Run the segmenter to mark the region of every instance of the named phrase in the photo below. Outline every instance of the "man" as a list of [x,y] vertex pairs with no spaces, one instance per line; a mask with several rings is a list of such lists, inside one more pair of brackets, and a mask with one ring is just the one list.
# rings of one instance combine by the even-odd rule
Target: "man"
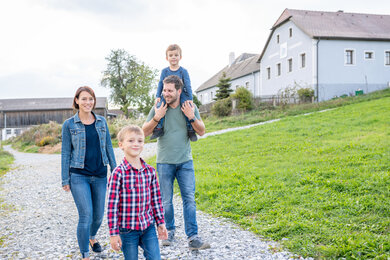
[[193,128],[198,135],[202,136],[205,132],[205,126],[200,117],[198,109],[191,101],[186,101],[180,108],[180,96],[183,84],[181,80],[178,76],[172,75],[165,78],[163,82],[163,94],[166,102],[165,106],[155,107],[150,111],[146,121],[143,126],[143,130],[146,136],[151,135],[161,118],[165,116],[164,129],[164,135],[158,138],[157,149],[157,168],[164,210],[164,214],[168,233],[168,239],[163,241],[162,245],[171,245],[174,240],[175,231],[174,214],[174,210],[172,201],[173,195],[173,184],[176,177],[180,189],[183,202],[183,208],[185,228],[185,232],[188,238],[190,250],[194,250],[210,248],[209,244],[202,241],[198,234],[198,228],[196,218],[195,187],[195,178],[193,162],[189,137],[188,138],[185,115],[189,119]]

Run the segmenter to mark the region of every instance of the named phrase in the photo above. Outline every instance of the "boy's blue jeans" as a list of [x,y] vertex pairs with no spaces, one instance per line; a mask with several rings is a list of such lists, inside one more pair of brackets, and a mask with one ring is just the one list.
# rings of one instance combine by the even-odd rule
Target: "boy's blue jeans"
[[124,228],[119,228],[120,233],[120,237],[122,241],[122,249],[125,259],[133,260],[134,259],[138,259],[138,245],[144,250],[144,255],[146,259],[150,259],[157,260],[161,259],[158,240],[156,232],[154,225],[150,225],[146,230],[142,231],[133,230]]
[[[185,116],[187,128],[187,130],[193,130],[193,128],[190,122],[189,123],[189,119]],[[160,98],[161,99],[160,102],[157,103],[157,108],[161,107],[160,106],[165,104],[166,102],[162,95]],[[164,118],[166,117],[162,117],[156,127],[157,128],[163,128]],[[181,101],[183,100],[181,98],[180,103],[181,107],[186,100]]]
[[188,238],[198,235],[198,228],[196,218],[195,188],[195,179],[193,161],[191,160],[186,162],[178,164],[167,164],[157,163],[157,169],[164,210],[165,221],[167,230],[170,231],[175,229],[174,212],[173,202],[172,204],[174,181],[176,177],[179,186],[183,203],[183,209],[185,228],[185,232]]
[[79,220],[77,228],[77,237],[80,250],[83,258],[89,257],[89,239],[94,239],[97,232],[102,222],[104,213],[107,181],[107,177],[102,178],[73,173],[71,173],[70,180],[70,184],[71,192],[77,208],[79,216]]

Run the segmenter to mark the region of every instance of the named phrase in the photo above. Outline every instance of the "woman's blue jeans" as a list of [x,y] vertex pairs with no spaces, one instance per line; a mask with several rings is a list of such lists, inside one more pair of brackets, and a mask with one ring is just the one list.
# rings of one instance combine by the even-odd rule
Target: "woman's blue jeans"
[[142,231],[133,230],[124,228],[119,228],[121,240],[122,240],[122,249],[125,259],[133,260],[134,259],[138,259],[138,245],[144,250],[144,255],[147,260],[159,260],[161,259],[158,239],[154,225],[150,225],[146,230]]
[[185,228],[185,232],[188,238],[190,238],[198,234],[198,228],[196,218],[195,188],[195,178],[193,162],[192,160],[178,164],[167,164],[157,163],[157,169],[164,210],[164,214],[167,230],[170,231],[175,229],[174,213],[174,209],[172,201],[173,195],[174,181],[176,177],[179,186],[183,203],[183,209]]
[[89,255],[89,239],[94,239],[97,232],[102,222],[104,213],[107,181],[107,177],[102,178],[73,173],[71,173],[70,180],[70,184],[71,192],[77,208],[79,216],[79,220],[77,228],[77,237],[80,250],[83,258],[88,257]]

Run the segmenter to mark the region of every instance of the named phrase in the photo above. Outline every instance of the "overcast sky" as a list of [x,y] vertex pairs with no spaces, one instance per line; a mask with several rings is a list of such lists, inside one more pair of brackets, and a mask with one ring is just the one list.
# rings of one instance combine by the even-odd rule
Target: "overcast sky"
[[193,91],[228,64],[229,53],[234,52],[236,57],[244,52],[260,54],[272,27],[285,8],[326,11],[338,11],[380,14],[390,14],[390,0],[373,0],[369,1],[355,0],[297,0],[293,1],[281,0],[264,1],[254,0],[91,0],[0,0],[0,99],[11,98],[72,97],[77,87],[84,85],[92,86],[98,96],[109,96],[109,90],[100,86],[100,81],[107,64],[105,59],[112,49],[124,49],[139,60],[159,71],[168,65],[165,59],[165,50],[169,44],[176,43],[182,47],[183,57],[180,64],[189,71]]

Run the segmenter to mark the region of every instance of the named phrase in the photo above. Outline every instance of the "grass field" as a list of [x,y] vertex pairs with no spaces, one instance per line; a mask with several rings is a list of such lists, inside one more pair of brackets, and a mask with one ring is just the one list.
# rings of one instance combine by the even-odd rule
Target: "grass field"
[[10,166],[13,162],[13,156],[9,153],[5,151],[0,147],[0,177],[4,174],[5,174],[7,170],[8,170]]
[[[13,156],[9,153],[3,150],[1,146],[0,148],[0,179],[1,181],[1,177],[10,169],[10,165],[12,164],[14,160]],[[0,217],[2,217],[2,215],[8,207],[4,204],[3,200],[4,199],[0,197]],[[0,237],[0,247],[3,245],[5,237]]]
[[212,116],[203,118],[208,132],[212,132],[223,129],[247,125],[279,118],[319,111],[332,108],[373,100],[385,97],[390,97],[390,88],[384,90],[373,92],[365,95],[348,97],[346,98],[339,98],[318,103],[293,104],[282,107],[274,107],[270,105],[264,104],[261,105],[254,110],[237,116],[231,116],[220,118],[214,117]]
[[192,144],[196,171],[197,191],[196,195],[198,208],[209,213],[226,217],[260,235],[280,242],[289,250],[305,257],[310,256],[321,259],[327,258],[368,259],[389,259],[390,253],[390,97],[345,106],[321,113],[317,113],[305,116],[287,117],[278,122],[207,138]]

